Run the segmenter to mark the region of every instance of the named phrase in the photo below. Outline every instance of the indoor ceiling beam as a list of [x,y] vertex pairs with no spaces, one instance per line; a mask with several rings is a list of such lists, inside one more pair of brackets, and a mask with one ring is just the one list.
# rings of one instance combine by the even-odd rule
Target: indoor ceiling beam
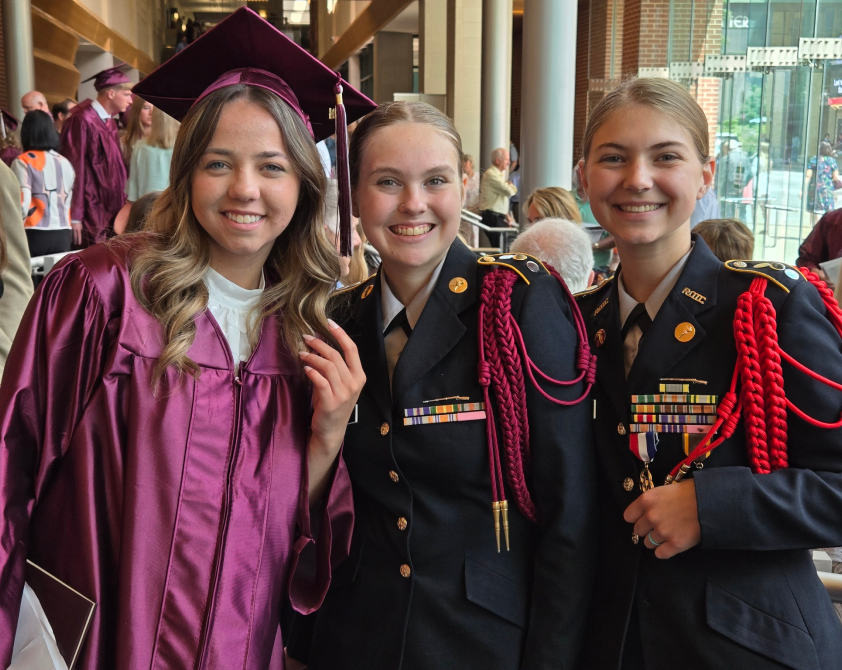
[[322,60],[329,68],[336,69],[366,44],[368,40],[385,27],[405,9],[414,0],[372,0],[368,6],[355,20],[323,56]]

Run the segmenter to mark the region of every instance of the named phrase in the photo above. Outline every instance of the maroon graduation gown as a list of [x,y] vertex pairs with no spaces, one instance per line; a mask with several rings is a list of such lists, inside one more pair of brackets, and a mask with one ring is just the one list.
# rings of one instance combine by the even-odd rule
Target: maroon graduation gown
[[82,222],[83,238],[81,249],[107,238],[109,230],[116,215],[125,203],[125,188],[127,177],[115,124],[106,124],[93,108],[91,100],[85,100],[72,109],[62,128],[61,141],[61,152],[71,163],[76,173],[73,202],[71,209],[71,220]]
[[9,666],[27,557],[98,604],[77,668],[90,670],[282,668],[279,620],[282,601],[288,593],[296,610],[309,613],[321,605],[334,566],[348,555],[353,522],[353,505],[347,472],[340,457],[322,503],[319,527],[311,532],[308,501],[307,447],[312,397],[297,363],[284,344],[275,318],[266,318],[258,345],[248,362],[236,367],[221,330],[207,310],[196,319],[197,333],[189,354],[202,370],[198,380],[187,376],[178,387],[176,374],[168,370],[160,399],[151,394],[152,371],[162,348],[162,327],[136,300],[129,285],[125,247],[109,242],[68,257],[48,274],[26,311],[7,362],[0,393],[0,668]]
[[1,150],[0,151],[0,158],[7,166],[11,167],[11,163],[22,153],[21,150],[11,146],[8,146]]

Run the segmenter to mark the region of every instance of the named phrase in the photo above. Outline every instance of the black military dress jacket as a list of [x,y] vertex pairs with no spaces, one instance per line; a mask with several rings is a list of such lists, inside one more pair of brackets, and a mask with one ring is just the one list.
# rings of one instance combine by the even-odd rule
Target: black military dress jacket
[[[576,667],[592,588],[595,559],[595,459],[592,443],[590,401],[564,408],[541,397],[527,380],[526,387],[532,454],[528,484],[541,517],[535,525],[520,514],[509,491],[511,550],[498,553],[495,541],[485,420],[404,426],[404,409],[422,407],[427,400],[467,395],[471,402],[483,401],[477,377],[479,288],[482,275],[495,265],[479,265],[477,256],[458,240],[450,248],[438,280],[396,365],[390,392],[381,321],[380,274],[340,296],[349,302],[340,312],[340,322],[358,346],[368,380],[359,400],[356,421],[347,427],[343,455],[353,482],[356,519],[350,558],[334,573],[329,593],[319,613],[296,621],[287,646],[291,656],[308,663],[310,670],[559,669]],[[536,273],[510,256],[503,262],[517,267],[530,283],[519,280],[513,290],[512,312],[521,327],[529,355],[544,372],[558,379],[574,379],[576,340],[570,308],[558,282],[542,268]],[[580,383],[564,392],[544,388],[557,397],[575,398],[583,391]],[[467,290],[454,293],[450,283],[459,278],[467,280]]]
[[[766,292],[777,312],[777,331],[781,347],[807,367],[842,383],[842,342],[831,324],[817,290],[789,266],[748,261],[721,263],[695,234],[695,245],[678,280],[644,338],[626,380],[624,370],[616,281],[608,281],[596,290],[577,296],[598,361],[594,424],[600,471],[599,568],[583,668],[605,670],[620,668],[627,628],[634,605],[646,670],[709,669],[769,670],[773,669],[822,670],[842,668],[842,628],[816,572],[808,549],[842,545],[842,430],[821,430],[788,412],[788,469],[757,476],[750,470],[742,418],[732,438],[713,451],[701,469],[693,469],[702,536],[700,545],[664,561],[633,537],[633,526],[623,520],[623,511],[640,495],[639,476],[643,464],[629,451],[630,395],[657,394],[661,378],[699,379],[708,385],[691,385],[691,393],[725,396],[735,367],[736,349],[732,326],[738,298],[758,274],[771,278]],[[817,382],[783,362],[785,396],[810,415],[827,423],[838,420],[842,407],[842,393]],[[662,485],[667,474],[685,456],[681,435],[662,434],[652,468],[655,485]],[[685,324],[693,325],[695,336],[684,342],[676,337],[687,331]]]

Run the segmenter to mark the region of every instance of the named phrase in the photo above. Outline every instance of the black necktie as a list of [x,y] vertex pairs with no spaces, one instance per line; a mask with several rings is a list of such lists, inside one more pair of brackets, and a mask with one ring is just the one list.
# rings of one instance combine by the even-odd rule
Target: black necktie
[[384,338],[390,334],[394,330],[399,327],[403,330],[408,339],[413,331],[408,321],[405,307],[397,314],[389,324],[384,332]]
[[648,314],[644,303],[638,303],[631,312],[627,318],[621,332],[621,341],[624,342],[631,328],[636,324],[640,327],[642,334],[641,339],[646,335],[653,321]]

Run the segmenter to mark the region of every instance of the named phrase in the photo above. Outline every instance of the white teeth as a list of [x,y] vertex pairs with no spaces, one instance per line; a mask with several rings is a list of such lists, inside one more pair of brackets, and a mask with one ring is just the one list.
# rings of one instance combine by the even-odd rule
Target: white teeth
[[237,215],[225,212],[227,218],[240,224],[248,224],[257,222],[262,217],[258,215]]
[[640,213],[652,211],[658,209],[662,205],[652,205],[630,206],[624,206],[620,205],[619,207],[622,211],[630,213]]
[[396,234],[404,236],[415,236],[424,234],[428,232],[432,229],[432,225],[428,224],[423,224],[409,228],[394,228],[393,230]]

